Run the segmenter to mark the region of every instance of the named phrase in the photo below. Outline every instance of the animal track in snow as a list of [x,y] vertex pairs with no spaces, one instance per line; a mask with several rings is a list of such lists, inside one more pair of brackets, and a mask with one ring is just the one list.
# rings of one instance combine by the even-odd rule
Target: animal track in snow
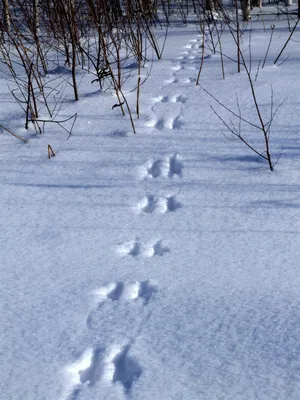
[[163,82],[167,85],[175,83],[176,84],[185,84],[193,82],[197,81],[196,80],[195,78],[188,77],[184,77],[176,78],[178,77],[173,77]]
[[177,153],[174,155],[168,158],[169,166],[168,176],[170,177],[175,176],[182,176],[182,172],[183,166],[182,161],[181,163],[180,158]]
[[172,102],[179,103],[184,103],[188,100],[187,99],[186,97],[182,95],[177,95],[179,96],[173,96],[171,99]]
[[159,96],[153,98],[153,100],[155,104],[158,103],[167,103],[169,101],[169,97],[167,96],[163,96],[159,95]]
[[124,345],[113,345],[110,349],[106,350],[102,348],[98,348],[94,349],[90,348],[86,349],[78,360],[66,368],[65,372],[67,383],[67,389],[64,397],[68,400],[76,400],[84,386],[93,386],[99,381],[101,381],[112,384],[119,382],[122,384],[125,393],[128,394],[134,382],[141,376],[142,370],[141,366],[135,358],[130,356],[130,344]]
[[[156,104],[163,103],[174,102],[185,103],[187,99],[185,96],[181,95],[176,95],[178,96],[170,96],[172,97],[166,96],[158,96],[153,98],[154,105]],[[150,121],[149,121],[148,123],[149,123],[150,125],[154,123]]]
[[104,302],[109,301],[134,301],[138,299],[141,299],[144,305],[147,305],[151,298],[153,294],[157,291],[157,287],[155,283],[150,280],[145,281],[138,281],[131,283],[126,284],[123,282],[112,282],[107,285],[93,291],[92,293],[94,297],[97,304],[96,309],[92,311],[89,315],[87,319],[87,326],[91,328],[94,311],[100,308]]
[[180,120],[180,116],[179,116],[175,118],[172,123],[172,129],[180,129],[185,125],[183,121]]
[[64,394],[66,394],[62,397],[68,400],[76,400],[82,390],[84,385],[93,386],[101,378],[102,372],[102,364],[101,359],[103,355],[103,349],[97,349],[87,348],[83,353],[74,363],[66,367],[65,372],[66,381],[67,387]]
[[180,78],[175,78],[172,83],[185,84],[187,84],[195,81],[195,79],[190,77],[184,77]]
[[199,36],[199,39],[191,39],[183,48],[179,55],[176,57],[177,61],[177,65],[173,66],[172,69],[174,72],[173,77],[165,81],[166,84],[186,84],[195,82],[196,78],[179,76],[175,73],[181,70],[196,70],[195,66],[198,62],[199,56],[199,49],[201,46],[202,40]]
[[143,252],[143,250],[141,244],[138,240],[135,240],[131,241],[124,243],[118,247],[118,252],[122,255],[128,255],[134,257],[136,257],[142,254]]
[[185,124],[181,121],[180,120],[180,116],[178,116],[174,118],[173,117],[167,118],[161,118],[157,120],[156,119],[152,119],[146,123],[147,126],[151,128],[154,128],[158,130],[170,129],[171,130],[175,129],[179,129]]
[[191,39],[188,44],[187,43],[184,47],[184,49],[186,49],[189,51],[184,51],[180,53],[182,54],[187,54],[192,50],[198,50],[201,45],[202,41],[202,39],[198,40],[199,39]]
[[170,249],[168,247],[164,246],[161,240],[153,244],[143,244],[137,239],[135,240],[124,243],[118,247],[118,251],[120,255],[136,257],[140,256],[145,257],[162,256],[166,253],[170,252]]
[[115,301],[124,300],[126,301],[131,300],[135,300],[139,298],[143,299],[144,304],[148,304],[149,301],[152,296],[157,290],[156,284],[150,280],[145,281],[138,281],[131,283],[126,284],[123,282],[112,282],[107,285],[93,291],[93,295],[94,295],[99,307],[103,302],[108,300]]
[[125,393],[128,394],[134,382],[139,379],[142,373],[142,369],[140,365],[135,358],[129,356],[130,344],[129,344],[117,349],[116,354],[111,354],[114,356],[111,362],[111,369],[113,372],[112,383],[119,382],[123,385]]
[[189,48],[190,50],[191,51],[195,50],[199,50],[199,49],[201,46],[201,42],[196,40],[195,42],[191,43]]
[[176,211],[178,209],[182,207],[182,205],[178,200],[177,202],[176,196],[165,197],[161,197],[151,195],[144,197],[138,204],[138,209],[142,212],[150,214],[155,213],[164,213]]
[[121,281],[117,283],[113,282],[105,286],[103,286],[93,292],[93,293],[97,300],[98,304],[99,304],[108,299],[115,301],[119,300],[124,290],[124,285]]
[[157,242],[156,242],[151,250],[150,248],[149,255],[150,256],[162,256],[166,253],[170,252],[170,249],[168,247],[164,246],[161,240]]
[[[98,321],[99,319],[98,312],[104,304],[106,302],[112,301],[113,302],[126,302],[139,301],[143,306],[147,306],[154,293],[157,292],[157,287],[155,283],[151,280],[145,281],[136,281],[131,283],[117,282],[112,282],[93,291],[92,293],[94,297],[95,301],[95,305],[93,310],[88,314],[86,321],[86,326],[90,329],[98,326]],[[159,248],[155,250],[159,253]]]
[[163,177],[168,178],[166,177],[171,177],[182,176],[183,165],[180,157],[177,153],[172,156],[170,156],[154,161],[149,161],[144,165],[139,168],[139,174],[142,179]]
[[149,121],[147,125],[150,127],[153,127],[158,130],[169,129],[173,129],[173,119],[172,117],[167,119],[162,118],[157,120],[154,119]]
[[174,83],[176,79],[175,77],[171,77],[171,78],[164,80],[164,83],[167,85]]

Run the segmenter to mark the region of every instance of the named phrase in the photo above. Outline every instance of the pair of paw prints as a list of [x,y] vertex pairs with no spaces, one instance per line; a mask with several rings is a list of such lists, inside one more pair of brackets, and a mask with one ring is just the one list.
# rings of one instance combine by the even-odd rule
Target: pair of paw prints
[[162,213],[173,212],[182,207],[182,204],[178,201],[176,196],[163,197],[159,196],[149,195],[145,197],[137,204],[137,206],[138,210],[143,213],[149,214],[156,213]]
[[139,299],[142,299],[144,304],[147,305],[152,296],[157,290],[155,283],[150,280],[146,281],[137,281],[132,283],[126,284],[122,282],[113,282],[101,287],[93,292],[93,294],[96,300],[98,305],[101,305],[103,302],[108,300],[113,301],[130,301]]
[[157,119],[156,117],[151,118],[146,124],[148,127],[157,129],[158,130],[170,129],[171,130],[176,129],[180,129],[184,126],[184,122],[181,121],[180,116],[176,116],[178,117],[172,117],[166,118],[162,117]]
[[146,257],[162,256],[165,254],[170,252],[170,249],[164,245],[162,240],[157,241],[153,243],[143,243],[138,239],[134,239],[136,240],[129,241],[122,244],[117,248],[118,253],[122,256],[126,256],[139,257],[137,256]]
[[145,164],[139,167],[138,174],[139,178],[144,179],[150,179],[162,177],[165,178],[182,177],[183,165],[181,158],[178,154],[175,154],[171,156],[166,156],[165,158],[156,160],[154,161],[150,160]]
[[[142,375],[143,369],[136,357],[132,353],[132,346],[137,337],[133,337],[130,341],[119,342],[106,347],[92,346],[87,348],[80,354],[74,362],[64,368],[65,382],[66,382],[63,400],[76,400],[81,392],[98,384],[107,386],[112,385],[122,385],[125,395],[129,394],[134,383]],[[120,302],[125,303],[129,308],[131,302],[139,302],[140,307],[146,307],[154,295],[157,291],[157,286],[152,280],[146,281],[138,281],[130,283],[118,282],[112,282],[97,289],[92,292],[95,299],[96,304],[94,308],[87,317],[86,324],[88,329],[93,329],[93,321],[97,316],[97,311],[106,302]],[[141,322],[137,323],[139,330],[143,329],[144,320]]]
[[79,357],[75,362],[66,367],[65,373],[67,384],[63,398],[67,400],[76,400],[82,390],[93,387],[99,382],[103,385],[109,385],[122,384],[125,394],[128,394],[133,384],[142,375],[142,368],[136,358],[130,355],[131,345],[127,344],[121,345],[117,344],[106,348],[87,348]]
[[[183,96],[185,95],[178,94],[180,95],[168,96],[163,96],[159,95],[159,96],[153,98],[154,106],[151,108],[153,108],[158,104],[163,103],[163,104],[171,102],[172,103],[184,103],[187,101],[187,97]],[[176,66],[172,68],[175,70],[177,70]]]

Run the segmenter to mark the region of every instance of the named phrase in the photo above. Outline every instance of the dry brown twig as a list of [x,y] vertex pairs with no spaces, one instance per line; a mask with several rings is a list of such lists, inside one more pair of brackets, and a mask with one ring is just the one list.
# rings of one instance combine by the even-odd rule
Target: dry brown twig
[[55,154],[51,146],[51,145],[48,144],[48,159],[52,158],[50,157],[55,157]]
[[5,126],[0,123],[0,128],[5,131],[9,133],[13,136],[22,141],[25,143],[27,143],[27,140],[21,137],[14,133],[9,129],[5,127]]

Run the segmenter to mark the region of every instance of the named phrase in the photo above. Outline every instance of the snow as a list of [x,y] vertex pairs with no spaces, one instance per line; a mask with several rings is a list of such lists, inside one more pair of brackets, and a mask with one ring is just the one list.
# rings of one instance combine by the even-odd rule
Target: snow
[[[245,29],[243,45],[247,51],[251,32],[252,73],[254,77],[268,45],[271,23],[276,25],[267,63],[259,72],[255,85],[263,114],[267,121],[270,113],[270,84],[273,89],[275,106],[287,98],[275,117],[271,134],[271,152],[276,163],[274,172],[240,141],[227,139],[230,135],[211,109],[211,104],[225,119],[228,114],[195,84],[201,59],[201,36],[194,23],[174,25],[169,31],[163,59],[145,66],[143,74],[152,73],[141,88],[141,118],[134,117],[137,134],[132,133],[128,115],[123,118],[118,108],[111,110],[117,99],[107,92],[101,93],[90,84],[91,77],[82,72],[79,102],[66,101],[61,112],[63,118],[78,113],[73,135],[67,140],[67,133],[57,126],[48,126],[44,134],[38,135],[23,128],[24,120],[7,87],[7,76],[0,74],[1,123],[29,141],[25,144],[4,131],[0,136],[1,147],[0,202],[1,286],[0,369],[1,373],[0,398],[4,400],[89,400],[93,399],[176,400],[250,400],[259,399],[298,400],[300,396],[300,286],[299,263],[300,256],[299,143],[298,27],[282,58],[290,57],[281,66],[274,66],[273,62],[289,34],[285,16],[264,15],[265,32],[261,18],[252,18]],[[236,51],[230,33],[226,29],[222,36],[223,53],[229,56],[225,60],[225,80],[222,79],[220,56],[207,53],[199,83],[220,101],[236,110],[236,92],[243,115],[257,122],[246,73],[237,74]],[[262,134],[243,124],[243,133],[259,151],[264,151]],[[136,74],[128,80],[127,98],[134,108],[136,93],[128,91],[136,80]],[[49,143],[57,155],[49,160],[46,153]]]

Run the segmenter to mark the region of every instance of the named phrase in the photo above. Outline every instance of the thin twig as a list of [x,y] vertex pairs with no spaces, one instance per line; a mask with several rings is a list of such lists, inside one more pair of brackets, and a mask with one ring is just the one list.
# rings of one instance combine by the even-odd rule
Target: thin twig
[[[201,85],[199,85],[204,91],[206,93],[212,98],[221,106],[233,115],[238,118],[240,118],[238,114],[237,114],[229,108],[222,103],[215,97],[209,92]],[[261,130],[263,129],[259,126],[243,118],[241,118],[242,121],[250,125],[251,126],[255,127],[257,129]]]
[[11,134],[11,135],[24,142],[25,143],[27,143],[27,140],[22,138],[16,134],[14,133],[10,130],[0,123],[0,128],[6,131]]

